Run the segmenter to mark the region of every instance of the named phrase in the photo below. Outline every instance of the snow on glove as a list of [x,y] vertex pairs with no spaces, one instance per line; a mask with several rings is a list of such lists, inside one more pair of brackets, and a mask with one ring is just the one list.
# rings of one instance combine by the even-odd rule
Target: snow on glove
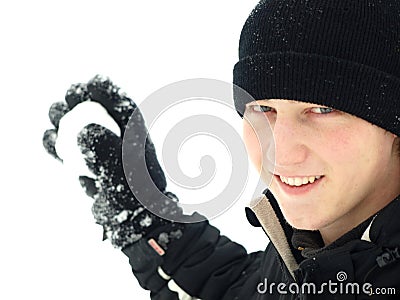
[[[122,139],[109,130],[97,124],[90,124],[83,129],[78,138],[79,145],[89,168],[96,176],[95,184],[85,176],[80,177],[81,184],[95,200],[92,211],[97,223],[103,226],[106,235],[116,247],[124,247],[157,230],[163,227],[163,233],[155,237],[159,245],[166,249],[170,240],[179,238],[182,233],[183,225],[179,223],[173,223],[155,215],[143,207],[131,191],[124,174],[122,163]],[[165,192],[169,197],[158,201],[154,199],[152,210],[161,211],[166,218],[173,218],[182,213],[173,194]]]
[[[85,127],[79,135],[78,142],[90,170],[95,174],[95,178],[80,175],[80,182],[87,194],[95,200],[92,211],[97,223],[101,224],[104,229],[105,237],[109,238],[115,247],[122,248],[153,232],[162,232],[153,238],[166,249],[169,241],[180,237],[184,225],[165,220],[153,214],[144,208],[142,204],[137,200],[131,191],[124,175],[121,155],[122,139],[109,130],[97,124],[92,124]],[[75,84],[68,90],[65,98],[66,102],[57,102],[52,105],[49,112],[49,118],[55,128],[47,130],[44,134],[43,139],[44,146],[51,155],[62,161],[56,150],[56,144],[60,120],[78,104],[88,101],[94,101],[102,105],[118,125],[123,136],[130,117],[137,107],[133,101],[127,97],[107,78],[96,76],[86,84]],[[158,162],[154,147],[143,122],[138,122],[134,131],[146,135],[145,160],[151,178],[159,190],[167,196],[161,201],[149,199],[157,212],[162,212],[167,218],[182,213],[176,202],[177,198],[171,193],[165,191],[166,183],[164,174]],[[140,112],[137,116],[141,117]],[[159,230],[161,226],[163,230]]]

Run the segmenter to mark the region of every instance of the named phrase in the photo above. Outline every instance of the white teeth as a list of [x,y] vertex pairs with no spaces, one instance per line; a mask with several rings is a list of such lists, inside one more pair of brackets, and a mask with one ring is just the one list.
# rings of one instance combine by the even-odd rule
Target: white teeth
[[[303,184],[303,180],[300,178],[295,178],[295,185],[297,186],[301,186]],[[307,180],[308,182],[308,179]]]
[[309,183],[313,183],[317,180],[321,178],[321,176],[316,176],[306,177],[300,178],[302,177],[292,177],[288,178],[283,176],[280,176],[280,180],[285,183],[292,186],[299,186],[304,185]]

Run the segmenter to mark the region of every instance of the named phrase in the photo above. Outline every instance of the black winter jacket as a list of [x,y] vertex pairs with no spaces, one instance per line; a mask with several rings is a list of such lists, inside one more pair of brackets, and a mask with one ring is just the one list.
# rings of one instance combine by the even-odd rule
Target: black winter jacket
[[205,222],[187,225],[182,238],[170,244],[165,255],[160,256],[150,247],[145,239],[124,249],[123,252],[128,256],[133,272],[142,287],[151,291],[151,299],[171,300],[182,299],[224,300],[275,299],[400,299],[400,195],[381,211],[327,247],[323,246],[318,232],[301,231],[295,230],[286,223],[272,194],[268,191],[245,212],[252,226],[262,226],[271,241],[265,250],[248,254],[242,246],[219,234],[219,230]]

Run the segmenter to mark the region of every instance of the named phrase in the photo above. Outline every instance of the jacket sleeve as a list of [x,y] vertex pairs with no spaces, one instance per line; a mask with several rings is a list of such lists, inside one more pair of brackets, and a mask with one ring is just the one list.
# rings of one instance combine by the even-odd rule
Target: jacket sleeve
[[187,224],[183,236],[169,245],[165,255],[160,256],[149,246],[145,238],[122,250],[128,257],[133,272],[142,287],[151,291],[151,299],[161,299],[165,300],[180,299],[226,300],[239,299],[249,299],[249,295],[255,294],[260,278],[261,263],[265,254],[261,251],[248,254],[243,246],[231,241],[226,237],[221,235],[218,229],[210,225],[207,220],[201,223]]

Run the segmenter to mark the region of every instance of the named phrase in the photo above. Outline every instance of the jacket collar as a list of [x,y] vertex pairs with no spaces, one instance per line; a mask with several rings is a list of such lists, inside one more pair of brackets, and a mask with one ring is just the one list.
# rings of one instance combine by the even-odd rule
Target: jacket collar
[[299,251],[293,248],[290,242],[293,231],[291,227],[286,221],[283,216],[274,197],[270,191],[266,190],[263,195],[255,199],[253,199],[249,205],[249,209],[246,209],[246,215],[250,223],[254,226],[262,227],[269,239],[276,249],[293,278],[295,278],[294,271],[298,269],[298,265],[301,259]]
[[[300,262],[304,259],[301,254],[302,248],[298,249],[292,243],[293,234],[295,230],[286,222],[273,194],[268,189],[263,192],[263,195],[251,201],[248,208],[246,208],[246,216],[252,226],[262,227],[269,239],[276,249],[292,276],[294,277],[294,272],[298,267]],[[350,239],[360,239],[385,247],[396,247],[400,246],[400,210],[400,195],[379,212],[339,239],[332,245],[325,247],[327,251],[332,248],[339,247]],[[312,236],[315,233],[309,232]]]

